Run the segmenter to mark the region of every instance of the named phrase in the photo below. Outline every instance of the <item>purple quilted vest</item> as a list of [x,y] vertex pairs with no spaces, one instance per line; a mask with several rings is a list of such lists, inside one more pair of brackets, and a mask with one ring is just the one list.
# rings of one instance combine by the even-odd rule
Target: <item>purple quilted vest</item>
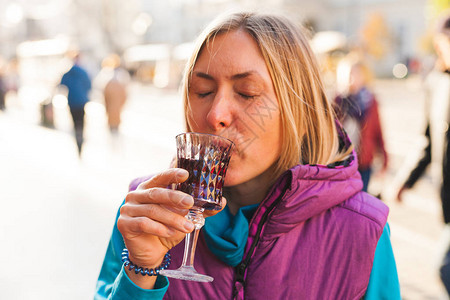
[[[335,169],[318,166],[299,165],[286,172],[279,180],[257,210],[250,223],[249,234],[243,261],[234,269],[221,261],[209,250],[201,233],[199,238],[194,265],[199,272],[215,277],[213,283],[201,283],[172,279],[164,299],[347,299],[361,299],[364,295],[368,284],[377,242],[381,235],[387,219],[388,209],[381,201],[361,191],[362,185],[356,162],[347,167]],[[171,250],[172,258],[171,268],[174,269],[181,265],[184,246],[184,241]]]

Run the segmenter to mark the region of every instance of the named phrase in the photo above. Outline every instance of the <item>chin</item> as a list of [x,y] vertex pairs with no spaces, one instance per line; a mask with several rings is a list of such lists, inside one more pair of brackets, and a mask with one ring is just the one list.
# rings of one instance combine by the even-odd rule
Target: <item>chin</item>
[[235,185],[238,184],[236,181],[230,178],[226,177],[225,181],[223,186],[226,187],[230,187]]
[[225,178],[224,187],[229,187],[237,185],[245,181],[242,180],[244,179],[239,176],[233,176],[235,175],[230,173],[232,172],[228,173],[227,174]]

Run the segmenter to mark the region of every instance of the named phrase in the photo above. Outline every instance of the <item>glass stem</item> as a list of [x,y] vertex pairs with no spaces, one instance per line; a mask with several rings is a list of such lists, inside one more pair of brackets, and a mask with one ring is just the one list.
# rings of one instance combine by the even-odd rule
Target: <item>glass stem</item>
[[190,233],[186,234],[185,241],[185,246],[183,259],[182,266],[185,267],[193,267],[196,247],[198,236],[201,228],[204,224],[205,220],[204,221],[203,213],[204,209],[198,208],[192,208],[186,216],[186,218],[194,223],[195,229]]

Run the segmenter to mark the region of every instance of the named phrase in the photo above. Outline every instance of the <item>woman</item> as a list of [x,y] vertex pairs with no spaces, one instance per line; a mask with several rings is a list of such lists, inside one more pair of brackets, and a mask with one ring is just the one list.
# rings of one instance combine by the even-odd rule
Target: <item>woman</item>
[[381,154],[383,164],[382,171],[386,171],[388,164],[388,156],[385,149],[381,125],[378,110],[378,103],[374,94],[369,90],[370,74],[369,68],[359,56],[355,53],[350,53],[339,63],[337,73],[338,76],[337,81],[340,95],[336,97],[335,102],[337,107],[338,117],[349,135],[356,150],[358,158],[359,169],[363,182],[363,191],[367,192],[372,172],[372,166],[374,158],[377,153]]
[[97,285],[97,299],[109,298],[222,299],[359,299],[370,294],[375,298],[388,294],[391,299],[399,299],[398,279],[389,239],[386,223],[388,208],[378,200],[361,192],[362,185],[349,142],[335,124],[333,111],[325,96],[314,56],[305,37],[294,24],[282,17],[249,13],[238,13],[217,20],[200,36],[197,47],[188,63],[184,80],[184,95],[187,131],[210,133],[224,136],[234,141],[237,147],[229,165],[224,189],[227,205],[221,212],[208,218],[198,240],[195,264],[196,271],[214,277],[214,281],[207,284],[181,280],[169,280],[162,276],[143,276],[122,266],[120,255],[125,246],[129,252],[129,260],[136,266],[152,269],[161,265],[167,251],[172,255],[171,270],[181,265],[184,236],[194,226],[183,217],[194,200],[182,192],[168,189],[169,185],[186,180],[188,171],[173,168],[145,180],[138,180],[132,183],[117,220]]

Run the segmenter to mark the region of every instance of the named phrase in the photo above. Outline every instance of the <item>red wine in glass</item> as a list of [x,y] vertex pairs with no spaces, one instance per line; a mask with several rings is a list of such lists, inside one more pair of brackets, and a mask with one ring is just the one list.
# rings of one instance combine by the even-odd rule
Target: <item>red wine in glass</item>
[[224,158],[226,159],[209,162],[206,160],[199,159],[179,158],[177,167],[185,169],[189,172],[189,176],[186,181],[177,185],[177,190],[180,190],[194,197],[194,206],[206,210],[219,210],[223,207],[221,205],[222,189],[224,180],[230,157]]
[[179,279],[203,282],[210,282],[214,279],[210,276],[198,273],[193,266],[194,260],[195,249],[200,228],[204,225],[203,210],[220,210],[222,207],[221,203],[224,180],[232,152],[233,142],[225,138],[211,134],[191,133],[184,133],[176,136],[177,148],[177,167],[185,169],[190,173],[188,179],[184,182],[177,184],[176,189],[184,192],[190,195],[194,198],[194,205],[189,211],[186,218],[194,223],[195,227],[194,231],[186,235],[185,242],[185,247],[182,266],[175,270],[163,270],[159,273],[165,276]]

